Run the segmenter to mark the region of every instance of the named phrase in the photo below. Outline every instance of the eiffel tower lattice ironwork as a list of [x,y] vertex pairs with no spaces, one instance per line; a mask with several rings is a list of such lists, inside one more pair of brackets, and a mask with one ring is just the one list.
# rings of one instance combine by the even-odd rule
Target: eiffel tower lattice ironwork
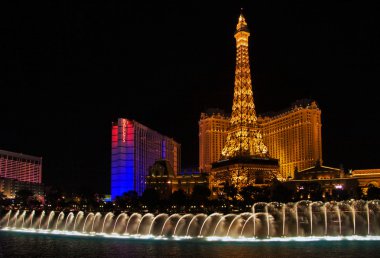
[[253,96],[251,76],[248,49],[248,40],[250,33],[246,22],[244,16],[240,14],[238,22],[234,36],[236,40],[236,64],[235,73],[234,94],[231,119],[230,120],[230,126],[228,131],[226,141],[222,153],[222,158],[243,157],[269,157],[268,150],[263,141],[262,136],[257,121]]

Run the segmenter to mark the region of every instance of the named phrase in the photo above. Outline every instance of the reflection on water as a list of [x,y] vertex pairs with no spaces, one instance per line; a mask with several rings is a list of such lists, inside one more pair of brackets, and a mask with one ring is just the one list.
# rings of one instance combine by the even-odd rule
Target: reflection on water
[[0,231],[0,257],[112,257],[277,257],[322,257],[326,258],[331,257],[376,257],[380,250],[379,241],[366,241],[354,240],[328,241],[324,240],[318,241],[304,241],[268,242],[264,241],[248,242],[239,242],[207,241],[203,239],[181,240],[182,241],[170,240],[134,239],[124,239],[97,237],[70,236],[6,231]]

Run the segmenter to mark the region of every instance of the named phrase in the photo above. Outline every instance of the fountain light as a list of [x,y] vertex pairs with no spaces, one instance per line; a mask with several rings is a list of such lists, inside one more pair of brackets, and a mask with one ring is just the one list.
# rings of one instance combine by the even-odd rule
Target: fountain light
[[104,213],[64,212],[47,211],[11,210],[3,214],[0,220],[0,230],[9,231],[73,236],[108,237],[128,239],[133,238],[137,239],[174,240],[203,239],[209,241],[335,241],[347,240],[352,241],[380,240],[380,225],[374,222],[380,215],[380,202],[376,200],[367,201],[359,200],[338,202],[320,202],[302,201],[295,203],[267,203],[263,202],[252,205],[252,211],[238,214],[232,214],[213,213],[209,215],[203,214],[169,214],[164,213],[156,214],[148,213],[144,214],[134,213],[130,216],[126,213],[121,213],[117,216],[112,212]]

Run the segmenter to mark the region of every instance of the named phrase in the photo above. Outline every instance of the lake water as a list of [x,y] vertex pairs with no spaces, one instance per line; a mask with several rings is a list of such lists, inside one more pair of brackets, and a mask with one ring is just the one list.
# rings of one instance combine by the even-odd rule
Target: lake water
[[293,257],[302,257],[306,258],[317,257],[379,257],[380,251],[380,241],[362,240],[351,240],[329,241],[324,240],[316,241],[305,241],[301,242],[297,241],[275,242],[258,241],[254,242],[238,242],[208,241],[203,239],[177,240],[127,239],[123,239],[99,237],[71,236],[31,233],[22,232],[0,231],[0,257],[114,257],[215,257]]

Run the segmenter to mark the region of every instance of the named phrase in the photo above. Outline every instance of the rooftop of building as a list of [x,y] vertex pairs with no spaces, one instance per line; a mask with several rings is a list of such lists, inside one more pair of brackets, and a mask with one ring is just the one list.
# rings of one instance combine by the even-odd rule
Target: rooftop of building
[[[265,118],[274,118],[302,109],[319,109],[319,107],[316,101],[311,99],[305,99],[307,98],[303,99],[300,99],[295,101],[288,107],[279,111],[272,111],[261,113],[263,114],[258,114],[258,118],[264,119]],[[210,118],[210,117],[230,119],[231,114],[227,113],[223,110],[218,108],[209,108],[207,109],[201,113],[201,119]]]
[[352,176],[359,176],[376,175],[380,175],[380,169],[355,169],[357,170],[352,170]]
[[124,119],[128,121],[128,122],[132,122],[132,123],[137,125],[141,128],[143,128],[152,132],[155,134],[159,135],[164,138],[169,139],[173,141],[179,146],[181,146],[181,144],[172,137],[167,136],[145,125],[140,123],[135,120],[131,119],[128,119],[124,117],[119,117],[117,121],[112,121],[112,126],[117,126],[120,119]]
[[267,117],[272,118],[280,116],[291,112],[296,111],[300,109],[319,109],[319,107],[316,101],[311,99],[299,99],[301,100],[297,100],[290,105],[289,107],[276,112],[270,111],[271,112],[267,112],[257,115],[261,118],[265,118]]
[[228,119],[230,119],[230,114],[226,113],[224,110],[217,108],[209,108],[207,109],[201,113],[201,119],[203,119],[211,117],[218,117]]
[[0,155],[10,156],[13,157],[27,160],[31,160],[35,161],[42,162],[42,157],[34,156],[21,153],[19,153],[3,150],[0,149]]
[[301,174],[310,173],[323,173],[338,172],[343,171],[339,168],[335,168],[326,166],[318,165],[302,170],[297,172]]
[[149,176],[155,177],[159,176],[163,177],[162,176],[172,177],[174,176],[174,172],[169,160],[163,159],[159,159],[161,160],[156,160],[154,164],[149,168]]

